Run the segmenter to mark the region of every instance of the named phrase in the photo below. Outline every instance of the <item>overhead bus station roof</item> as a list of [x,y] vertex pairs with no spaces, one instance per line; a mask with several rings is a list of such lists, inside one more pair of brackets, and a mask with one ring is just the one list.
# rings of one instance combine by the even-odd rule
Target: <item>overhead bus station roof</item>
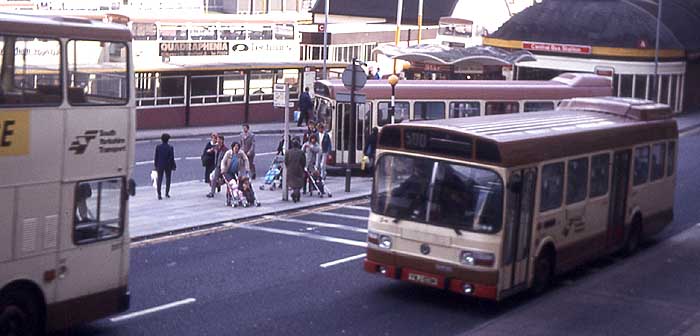
[[399,59],[411,62],[416,62],[432,64],[454,65],[467,64],[494,65],[511,65],[519,62],[536,61],[535,57],[530,51],[520,50],[511,52],[496,47],[486,46],[476,46],[464,48],[457,48],[440,45],[423,44],[406,47],[398,47],[394,45],[385,44],[379,46],[373,50],[374,55],[381,54],[391,58]]

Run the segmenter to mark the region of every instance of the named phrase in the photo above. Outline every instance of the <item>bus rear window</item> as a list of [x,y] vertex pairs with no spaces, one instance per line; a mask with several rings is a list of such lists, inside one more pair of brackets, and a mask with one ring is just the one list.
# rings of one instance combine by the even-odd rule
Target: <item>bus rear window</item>
[[0,60],[2,64],[1,76],[0,101],[0,106],[15,105],[54,106],[60,104],[62,99],[62,89],[60,71],[60,64],[61,48],[58,40],[49,40],[30,37],[0,36]]
[[128,52],[126,44],[122,43],[99,41],[82,41],[70,40],[67,46],[68,56],[68,81],[69,85],[68,94],[69,102],[73,105],[122,105],[127,103],[130,83],[127,71]]

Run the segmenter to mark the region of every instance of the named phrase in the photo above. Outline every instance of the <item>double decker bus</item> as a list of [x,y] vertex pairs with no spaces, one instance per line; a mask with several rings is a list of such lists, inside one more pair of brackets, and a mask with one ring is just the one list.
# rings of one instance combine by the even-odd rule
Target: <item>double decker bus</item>
[[529,288],[539,291],[546,289],[553,277],[595,258],[618,251],[634,252],[643,240],[662,230],[673,218],[678,129],[669,106],[641,100],[625,98],[581,98],[562,102],[558,110],[526,114],[387,125],[380,132],[368,230],[368,245],[364,268],[368,272],[484,299],[500,300]]
[[[428,81],[424,80],[402,80],[396,85],[394,122],[441,119],[540,111],[554,109],[560,100],[577,97],[611,96],[612,90],[610,78],[590,74],[576,73],[566,73],[547,81],[445,80]],[[358,166],[370,131],[374,127],[381,127],[391,123],[390,111],[391,87],[386,80],[370,80],[358,94],[363,95],[365,102],[357,103],[355,129],[350,131],[351,104],[340,98],[349,96],[349,92],[340,81],[317,81],[315,85],[315,115],[330,127],[334,148],[329,166],[343,167],[349,160],[349,137],[354,135],[356,147],[355,162],[349,162],[353,166]]]
[[44,17],[0,13],[0,45],[1,53],[0,84],[0,263],[0,335],[35,335],[104,317],[128,309],[130,296],[127,281],[129,265],[128,195],[133,194],[134,184],[130,178],[134,160],[135,117],[133,86],[133,68],[130,53],[132,35],[126,27],[78,18]]

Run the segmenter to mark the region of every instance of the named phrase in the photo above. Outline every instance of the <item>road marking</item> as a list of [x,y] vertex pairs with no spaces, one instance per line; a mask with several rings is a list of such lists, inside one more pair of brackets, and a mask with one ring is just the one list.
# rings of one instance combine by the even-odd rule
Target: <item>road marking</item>
[[306,238],[324,241],[359,247],[366,247],[368,243],[361,241],[357,241],[348,239],[338,238],[326,236],[310,233],[293,231],[264,227],[256,225],[250,225],[246,224],[238,225],[233,224],[232,226],[239,228],[247,229],[256,231],[260,231],[279,234]]
[[136,161],[135,166],[147,165],[145,164],[154,163],[151,161],[143,161],[139,162],[137,162]]
[[193,156],[191,157],[185,157],[185,160],[200,160],[201,158],[202,157],[197,157]]
[[111,322],[117,322],[138,317],[157,312],[183,305],[194,303],[197,299],[191,298],[186,299],[159,306],[139,311],[111,318],[110,319]]
[[[189,160],[200,160],[201,158],[202,157],[197,157],[191,156],[193,157],[182,157],[173,159],[176,161]],[[135,162],[135,166],[138,166],[145,165],[153,163],[152,159],[148,161],[141,161]]]
[[270,155],[277,154],[277,151],[275,151],[273,152],[257,153],[256,152],[256,157],[259,156],[265,156]]
[[371,207],[367,206],[358,206],[348,205],[344,204],[334,203],[334,205],[345,208],[359,210],[369,211]]
[[700,133],[700,126],[696,127],[697,126],[694,126],[682,132],[680,132],[679,137],[684,137],[689,135],[693,135],[697,133]]
[[364,221],[368,220],[368,217],[359,216],[329,212],[308,212],[311,214],[319,215],[336,217],[341,218],[354,219]]
[[321,227],[332,228],[361,233],[367,233],[368,231],[367,229],[340,224],[322,222],[316,221],[311,221],[291,218],[287,218],[272,216],[264,216],[264,218],[272,220],[286,222],[302,224],[307,225],[311,225]]
[[367,255],[364,253],[361,254],[344,258],[329,262],[320,265],[320,267],[325,268],[326,268],[340,264],[351,261],[363,258]]

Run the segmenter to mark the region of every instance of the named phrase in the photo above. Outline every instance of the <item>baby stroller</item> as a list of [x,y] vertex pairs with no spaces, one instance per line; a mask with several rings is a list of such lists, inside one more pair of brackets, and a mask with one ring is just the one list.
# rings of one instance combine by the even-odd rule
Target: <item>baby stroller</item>
[[264,184],[260,186],[260,190],[265,190],[267,185],[269,190],[274,190],[281,187],[281,182],[282,172],[284,165],[284,155],[276,155],[273,159],[269,169],[265,175]]
[[241,201],[240,193],[238,189],[238,181],[237,176],[234,175],[232,176],[228,174],[222,174],[221,176],[226,186],[226,206],[232,206],[236,207]]
[[327,189],[319,171],[315,169],[310,173],[306,167],[305,172],[306,178],[308,182],[308,186],[309,196],[312,196],[314,191],[317,191],[319,197],[323,197],[325,195],[332,198],[332,193]]

